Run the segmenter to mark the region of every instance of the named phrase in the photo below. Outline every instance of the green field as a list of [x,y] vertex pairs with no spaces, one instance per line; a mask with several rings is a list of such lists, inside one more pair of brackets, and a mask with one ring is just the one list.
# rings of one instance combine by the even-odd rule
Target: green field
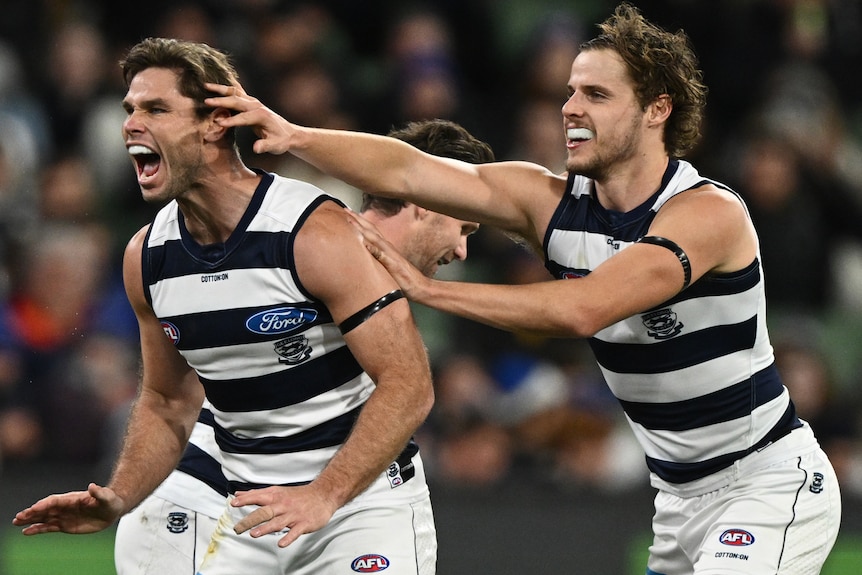
[[[30,537],[22,536],[17,528],[8,528],[0,539],[0,575],[116,575],[113,560],[113,530],[91,535],[80,535],[52,534]],[[862,570],[862,537],[852,536],[841,536],[820,575],[859,575]],[[632,548],[637,549],[630,557],[630,575],[643,575],[646,562],[645,551],[649,543],[647,539],[635,542]]]
[[116,575],[113,559],[114,530],[110,530],[95,534],[86,535],[50,534],[28,537],[21,535],[17,528],[8,528],[0,539],[0,575]]

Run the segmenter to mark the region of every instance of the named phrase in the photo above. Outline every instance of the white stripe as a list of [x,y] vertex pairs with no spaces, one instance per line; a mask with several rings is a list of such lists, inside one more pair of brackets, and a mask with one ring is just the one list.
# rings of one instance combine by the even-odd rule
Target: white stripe
[[[278,362],[278,357],[272,341],[259,343],[209,348],[182,351],[184,358],[203,378],[218,381],[263,376],[289,369],[287,365]],[[329,341],[312,346],[308,362],[347,345],[343,340],[333,339],[338,328],[331,323],[306,330],[303,335],[311,340],[318,341],[320,332]],[[285,337],[293,335],[288,333]]]
[[650,430],[626,417],[635,435],[644,448],[646,455],[660,460],[684,463],[695,463],[737,451],[743,451],[760,439],[778,422],[786,410],[789,400],[789,396],[786,389],[779,397],[753,411],[752,415],[737,419],[686,431]]
[[308,299],[297,287],[290,272],[286,269],[274,268],[245,269],[225,270],[216,274],[198,274],[166,279],[158,282],[152,286],[153,305],[162,317],[203,312],[218,309],[226,309],[225,302],[230,302],[230,307],[236,308],[271,305],[286,301],[286,297],[293,298],[293,301],[303,301]]
[[263,418],[260,411],[238,412],[225,412],[212,408],[216,423],[237,437],[244,439],[255,439],[267,437],[288,437],[329,421],[362,405],[374,389],[373,383],[368,375],[363,374],[340,386],[300,403],[266,411]]
[[[682,335],[693,333],[703,329],[716,327],[715,318],[720,317],[724,325],[738,324],[750,320],[758,308],[760,288],[756,285],[744,292],[736,294],[696,298],[683,301],[673,304],[672,310],[676,317],[678,324],[682,324]],[[638,314],[610,326],[598,332],[595,336],[598,340],[615,342],[653,344],[659,342],[654,338],[649,336],[642,319],[643,314]]]
[[275,484],[307,482],[313,480],[322,470],[338,450],[340,446],[334,446],[310,451],[282,454],[256,454],[248,455],[229,453],[224,453],[224,472],[228,480],[264,484]]
[[646,374],[632,373],[620,374],[601,368],[605,380],[616,397],[624,401],[658,403],[680,401],[694,398],[723,389],[728,386],[748,379],[751,375],[769,366],[773,359],[767,354],[760,357],[752,357],[754,352],[750,349],[741,351],[682,369],[658,374]]
[[603,262],[633,243],[613,240],[607,235],[576,230],[566,230],[554,229],[551,234],[549,245],[549,259],[567,268],[593,270],[596,266],[596,262]]

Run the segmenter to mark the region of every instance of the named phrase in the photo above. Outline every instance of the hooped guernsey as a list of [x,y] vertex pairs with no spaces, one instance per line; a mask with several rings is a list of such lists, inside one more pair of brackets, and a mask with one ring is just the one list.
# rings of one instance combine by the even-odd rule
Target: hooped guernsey
[[[201,246],[191,239],[176,201],[160,209],[147,233],[142,261],[145,294],[167,335],[200,378],[208,398],[196,428],[212,428],[214,446],[191,443],[178,469],[220,491],[232,492],[274,485],[300,485],[312,482],[346,440],[361,409],[375,387],[349,350],[327,308],[304,288],[294,269],[293,244],[296,232],[314,209],[326,201],[341,202],[309,184],[263,172],[261,181],[239,225],[224,244]],[[412,441],[387,473],[392,487],[411,479],[415,471],[412,461],[419,449]],[[223,480],[211,452],[216,444],[224,476]]]
[[[607,384],[622,406],[632,430],[644,450],[653,486],[682,495],[698,495],[730,482],[733,463],[808,424],[799,419],[776,368],[766,326],[766,308],[763,276],[759,254],[748,267],[733,273],[705,275],[666,302],[618,322],[598,332],[588,340]],[[701,176],[687,161],[670,160],[658,191],[640,206],[624,214],[603,208],[594,196],[592,179],[570,174],[566,192],[553,216],[544,240],[546,267],[558,280],[584,277],[599,265],[645,236],[658,210],[673,196],[709,183],[736,195],[729,187]],[[816,449],[816,440],[812,439],[797,449]]]

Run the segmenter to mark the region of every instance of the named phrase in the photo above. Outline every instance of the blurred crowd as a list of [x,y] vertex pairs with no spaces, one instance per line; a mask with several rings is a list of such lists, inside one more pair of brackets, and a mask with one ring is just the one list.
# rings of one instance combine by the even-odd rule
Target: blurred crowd
[[[92,465],[107,474],[121,437],[138,378],[137,328],[122,287],[120,264],[125,241],[156,213],[141,198],[121,137],[123,87],[117,62],[131,45],[146,36],[166,36],[206,42],[231,53],[247,90],[287,118],[300,124],[383,133],[408,121],[435,117],[456,120],[493,147],[498,159],[524,159],[564,172],[565,147],[560,113],[572,58],[617,3],[604,0],[467,0],[405,1],[150,0],[145,8],[107,1],[4,0],[0,29],[0,464],[45,461]],[[811,423],[835,465],[846,490],[862,494],[862,85],[862,4],[856,0],[714,0],[707,11],[691,0],[643,0],[635,2],[650,19],[666,28],[687,30],[700,57],[710,94],[703,140],[690,158],[703,174],[729,184],[745,198],[761,237],[773,340],[778,362],[801,416]],[[521,479],[555,488],[618,490],[647,485],[647,473],[642,454],[582,341],[541,339],[506,333],[417,307],[415,312],[432,357],[438,402],[418,437],[432,482],[483,488]],[[501,233],[484,228],[471,239],[468,262],[448,265],[441,277],[471,281],[523,283],[550,279],[540,260]],[[291,157],[254,156],[250,132],[239,137],[248,164],[313,182],[356,208],[361,193]]]

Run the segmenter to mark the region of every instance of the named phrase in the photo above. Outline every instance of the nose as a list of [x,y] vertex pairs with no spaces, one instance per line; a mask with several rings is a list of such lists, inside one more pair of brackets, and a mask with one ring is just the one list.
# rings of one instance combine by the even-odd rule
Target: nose
[[576,116],[580,116],[583,112],[582,106],[578,102],[577,93],[573,93],[564,103],[561,109],[563,117]]
[[467,236],[461,236],[459,243],[456,247],[454,251],[454,255],[455,259],[462,261],[466,260],[467,256]]
[[139,118],[133,110],[127,114],[127,116],[122,125],[122,130],[124,135],[143,131],[143,125]]

